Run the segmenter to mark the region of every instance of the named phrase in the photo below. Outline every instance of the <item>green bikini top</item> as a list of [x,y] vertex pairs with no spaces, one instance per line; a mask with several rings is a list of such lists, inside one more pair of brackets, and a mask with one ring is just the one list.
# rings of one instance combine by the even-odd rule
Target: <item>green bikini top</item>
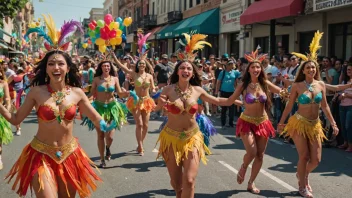
[[313,103],[318,104],[322,101],[322,92],[320,92],[313,98],[315,99],[311,99],[307,94],[303,93],[298,97],[298,103],[301,104],[309,104]]
[[2,88],[0,88],[0,98],[3,98],[4,96],[4,89]]

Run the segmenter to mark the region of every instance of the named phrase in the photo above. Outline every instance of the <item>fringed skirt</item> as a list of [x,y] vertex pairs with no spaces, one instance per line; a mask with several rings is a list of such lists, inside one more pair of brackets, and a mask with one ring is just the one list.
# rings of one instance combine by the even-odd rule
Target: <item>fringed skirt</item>
[[291,137],[297,134],[309,139],[310,142],[317,141],[322,141],[327,140],[326,136],[325,136],[321,122],[319,118],[312,120],[306,118],[297,113],[295,114],[289,118],[288,122],[283,131],[282,134],[285,134],[285,137]]
[[204,142],[204,138],[202,133],[198,127],[188,131],[183,131],[181,132],[173,130],[166,126],[160,133],[157,143],[160,142],[160,145],[158,154],[157,159],[161,156],[163,156],[165,161],[169,160],[168,159],[166,153],[172,147],[176,162],[178,167],[183,158],[188,158],[188,152],[192,152],[195,147],[199,154],[199,156],[203,163],[206,164],[207,160],[205,155],[211,153],[207,146],[206,146]]
[[251,132],[257,136],[270,137],[270,134],[273,138],[275,135],[275,130],[267,115],[259,117],[254,117],[246,115],[242,113],[237,121],[236,132],[236,136],[238,136],[239,137],[241,133],[244,134]]
[[2,116],[0,114],[0,143],[4,144],[8,144],[11,143],[13,139],[13,135],[10,123]]
[[136,108],[142,110],[146,111],[148,113],[152,111],[155,107],[156,106],[154,101],[151,97],[147,96],[143,97],[139,97],[139,99],[138,101],[134,101],[133,97],[129,97],[126,103],[126,105],[129,111],[131,112],[135,110]]
[[31,143],[24,148],[21,155],[6,177],[8,179],[8,183],[16,176],[15,182],[12,187],[14,191],[18,185],[16,193],[22,197],[26,195],[28,187],[32,187],[31,183],[34,176],[38,173],[38,181],[41,189],[45,190],[43,178],[48,179],[52,188],[57,190],[58,184],[57,179],[61,179],[65,185],[68,196],[70,196],[68,189],[68,185],[74,186],[80,197],[91,197],[91,191],[95,191],[97,187],[96,181],[102,181],[93,170],[92,166],[95,167],[94,163],[90,159],[80,146],[76,138],[73,138],[68,144],[58,147],[48,145],[41,142],[38,139],[34,138]]
[[[113,101],[107,104],[99,101],[94,101],[93,100],[92,105],[95,109],[101,116],[103,118],[105,122],[110,123],[110,125],[114,125],[115,126],[111,128],[116,128],[120,129],[123,124],[127,123],[127,115],[128,111],[125,105],[125,104],[117,102],[118,101]],[[85,117],[81,125],[88,125],[89,130],[94,130],[95,127],[92,121]]]

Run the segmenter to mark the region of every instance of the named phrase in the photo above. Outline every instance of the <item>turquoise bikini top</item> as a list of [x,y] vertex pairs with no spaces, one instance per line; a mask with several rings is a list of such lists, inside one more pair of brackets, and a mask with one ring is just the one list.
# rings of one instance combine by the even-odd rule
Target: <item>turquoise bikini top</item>
[[115,91],[115,87],[113,86],[106,87],[101,85],[100,84],[97,88],[98,92],[114,92]]
[[315,96],[313,102],[312,99],[306,94],[302,93],[298,98],[298,103],[301,104],[309,104],[314,103],[319,104],[322,100],[322,92],[320,92]]
[[3,88],[0,88],[0,98],[3,98],[4,96],[4,92]]

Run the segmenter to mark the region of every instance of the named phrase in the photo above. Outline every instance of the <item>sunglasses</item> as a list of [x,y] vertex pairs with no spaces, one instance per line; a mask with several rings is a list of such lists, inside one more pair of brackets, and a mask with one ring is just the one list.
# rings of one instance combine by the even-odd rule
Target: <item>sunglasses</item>
[[298,58],[292,58],[289,60],[296,60]]

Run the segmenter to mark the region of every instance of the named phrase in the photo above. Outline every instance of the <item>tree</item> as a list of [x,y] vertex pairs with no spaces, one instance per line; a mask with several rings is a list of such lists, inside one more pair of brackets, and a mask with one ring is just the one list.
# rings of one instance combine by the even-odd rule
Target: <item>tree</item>
[[28,1],[29,0],[1,0],[0,3],[0,27],[3,27],[3,19],[5,19],[5,17],[8,17],[12,19],[17,15],[19,10],[20,10],[25,6]]

